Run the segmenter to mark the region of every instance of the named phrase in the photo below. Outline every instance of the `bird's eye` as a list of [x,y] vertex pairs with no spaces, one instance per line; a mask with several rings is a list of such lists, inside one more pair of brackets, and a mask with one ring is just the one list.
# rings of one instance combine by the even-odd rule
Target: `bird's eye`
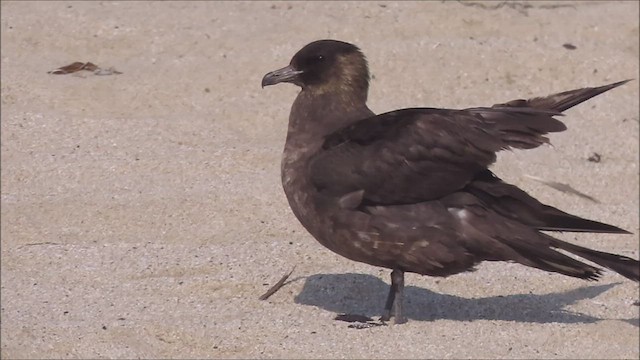
[[316,61],[324,61],[324,59],[325,59],[323,55],[318,55],[316,59],[318,60]]

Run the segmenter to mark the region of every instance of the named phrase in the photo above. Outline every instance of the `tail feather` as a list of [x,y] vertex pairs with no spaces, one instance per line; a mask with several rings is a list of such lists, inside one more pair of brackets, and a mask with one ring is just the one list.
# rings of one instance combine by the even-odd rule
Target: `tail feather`
[[569,214],[551,206],[543,204],[517,187],[504,182],[490,171],[486,170],[476,176],[473,182],[467,185],[465,190],[483,201],[485,205],[503,216],[535,228],[539,230],[550,231],[584,232],[630,234],[630,232],[615,226]]
[[632,234],[630,232],[615,226],[600,222],[583,218],[566,213],[560,210],[543,204],[544,209],[540,217],[543,225],[537,226],[538,230],[551,231],[580,232],[601,233],[624,234]]
[[621,255],[613,254],[590,249],[576,245],[556,239],[550,236],[546,235],[550,240],[552,247],[562,249],[607,268],[627,278],[640,283],[640,262],[632,258]]
[[523,241],[517,238],[501,237],[500,241],[520,255],[511,259],[523,264],[543,270],[562,274],[573,277],[590,280],[596,280],[600,277],[602,270],[566,255],[554,249],[563,250],[611,270],[633,281],[640,282],[640,261],[621,255],[613,254],[590,249],[559,240],[543,233],[537,233],[538,238],[543,243],[536,243],[536,241]]
[[[524,265],[533,267],[550,272],[554,272],[573,277],[589,280],[596,280],[601,276],[602,270],[598,268],[584,263],[546,246],[537,246],[528,242],[516,241],[513,239],[503,239],[503,242],[507,244],[521,256],[515,259]],[[544,234],[538,234],[544,237],[548,236]],[[554,240],[556,239],[549,237]]]

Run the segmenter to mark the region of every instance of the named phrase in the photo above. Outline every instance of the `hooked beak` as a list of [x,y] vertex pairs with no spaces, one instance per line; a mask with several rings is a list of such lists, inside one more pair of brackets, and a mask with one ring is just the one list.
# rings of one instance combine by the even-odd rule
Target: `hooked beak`
[[288,82],[296,84],[298,81],[298,75],[304,72],[302,71],[296,70],[290,65],[283,68],[267,73],[263,78],[261,83],[263,88],[266,86],[273,85],[283,82]]

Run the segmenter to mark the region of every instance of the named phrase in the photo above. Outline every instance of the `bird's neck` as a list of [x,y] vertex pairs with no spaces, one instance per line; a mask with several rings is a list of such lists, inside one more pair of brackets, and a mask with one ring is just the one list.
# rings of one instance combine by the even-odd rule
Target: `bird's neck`
[[323,143],[325,137],[341,128],[348,126],[358,121],[374,115],[372,111],[366,106],[366,92],[344,91],[325,92],[320,89],[304,89],[298,95],[292,107],[289,120],[287,142],[303,142],[309,144]]
[[309,161],[322,147],[326,135],[330,134],[339,129],[374,115],[363,100],[358,101],[344,97],[329,96],[322,94],[310,93],[303,90],[296,99],[291,112],[286,142],[281,165],[281,173],[284,190],[294,214],[315,237],[322,227],[313,222],[309,222],[313,217],[306,213],[318,211],[316,198],[318,194],[312,183],[309,172]]
[[324,93],[314,93],[303,90],[295,100],[291,110],[289,121],[283,161],[283,166],[293,166],[297,162],[305,162],[320,150],[326,136],[344,127],[366,118],[374,115],[372,111],[367,107],[365,102],[347,97],[337,96]]

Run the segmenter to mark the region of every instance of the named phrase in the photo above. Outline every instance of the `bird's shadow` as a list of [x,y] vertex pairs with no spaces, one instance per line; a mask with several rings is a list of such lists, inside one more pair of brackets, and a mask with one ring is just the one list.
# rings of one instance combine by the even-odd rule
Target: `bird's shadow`
[[[454,295],[441,294],[419,287],[405,286],[405,314],[410,320],[429,321],[444,319],[461,321],[484,320],[496,320],[537,323],[594,323],[604,319],[563,309],[581,300],[594,298],[618,284],[614,283],[587,286],[563,292],[544,294],[520,294],[479,298],[466,298]],[[371,275],[349,273],[345,274],[318,274],[307,277],[301,292],[295,298],[296,303],[315,306],[338,313],[358,314],[376,318],[381,314],[389,287],[385,282]],[[640,319],[619,319],[637,327],[640,326]]]

